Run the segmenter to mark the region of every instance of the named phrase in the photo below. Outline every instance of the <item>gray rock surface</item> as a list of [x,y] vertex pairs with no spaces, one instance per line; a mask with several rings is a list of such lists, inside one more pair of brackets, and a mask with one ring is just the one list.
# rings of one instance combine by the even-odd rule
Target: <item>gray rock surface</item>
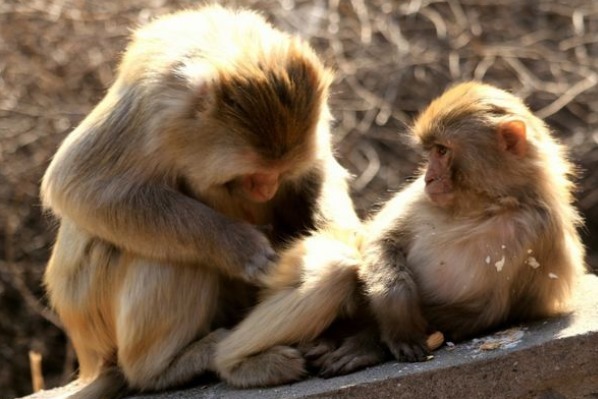
[[[129,399],[185,399],[212,398],[233,399],[324,398],[369,398],[373,399],[396,398],[530,398],[547,399],[598,398],[598,277],[590,275],[584,277],[576,294],[574,310],[568,315],[536,323],[515,327],[484,337],[451,346],[446,346],[435,352],[432,360],[422,363],[406,363],[390,362],[345,376],[329,379],[312,378],[293,384],[267,389],[236,390],[223,383],[217,383],[159,393],[135,395]],[[27,399],[56,399],[66,397],[73,389],[73,385],[28,396]]]

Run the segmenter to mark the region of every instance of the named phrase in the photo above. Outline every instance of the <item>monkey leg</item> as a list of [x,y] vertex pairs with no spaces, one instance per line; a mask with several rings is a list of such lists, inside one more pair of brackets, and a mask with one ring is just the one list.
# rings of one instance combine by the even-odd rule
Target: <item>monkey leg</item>
[[357,261],[352,258],[323,255],[311,257],[308,248],[302,264],[303,272],[303,280],[298,287],[287,287],[267,297],[217,346],[215,363],[218,372],[222,378],[232,385],[242,387],[266,386],[287,383],[300,379],[305,373],[304,359],[298,350],[284,345],[290,345],[313,339],[328,327],[336,317],[352,305],[352,300],[356,297],[357,271]]
[[110,332],[110,323],[112,308],[112,292],[107,299],[103,295],[107,290],[96,290],[98,286],[105,287],[122,277],[121,269],[116,268],[114,273],[101,272],[108,269],[111,259],[112,247],[94,238],[79,228],[67,218],[63,218],[44,278],[51,306],[57,312],[72,343],[76,353],[79,366],[79,380],[85,383],[97,377],[103,363],[114,355],[114,344]]
[[187,382],[198,375],[213,369],[213,353],[216,343],[223,335],[222,329],[207,334],[218,309],[219,285],[219,276],[211,271],[195,266],[186,267],[179,265],[174,267],[145,260],[138,260],[129,265],[126,278],[120,291],[119,311],[116,322],[116,329],[118,348],[118,364],[130,386],[135,389],[144,390],[157,390]]

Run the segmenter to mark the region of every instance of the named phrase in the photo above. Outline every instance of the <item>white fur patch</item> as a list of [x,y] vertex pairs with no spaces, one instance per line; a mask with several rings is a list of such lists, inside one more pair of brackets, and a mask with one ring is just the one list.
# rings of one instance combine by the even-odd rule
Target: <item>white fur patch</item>
[[527,264],[533,268],[536,269],[539,267],[540,267],[540,265],[539,263],[534,257],[530,256],[526,261]]
[[501,259],[499,261],[495,262],[495,265],[497,272],[501,272],[504,266],[505,262],[505,256],[503,255]]

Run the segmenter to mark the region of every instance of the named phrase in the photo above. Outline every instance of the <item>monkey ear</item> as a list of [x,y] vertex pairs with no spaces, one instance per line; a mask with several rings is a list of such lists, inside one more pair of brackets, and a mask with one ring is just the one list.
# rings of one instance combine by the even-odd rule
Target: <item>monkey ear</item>
[[505,122],[500,123],[498,127],[499,145],[502,150],[509,152],[519,157],[523,157],[525,154],[527,149],[526,128],[525,122],[521,120],[510,120]]

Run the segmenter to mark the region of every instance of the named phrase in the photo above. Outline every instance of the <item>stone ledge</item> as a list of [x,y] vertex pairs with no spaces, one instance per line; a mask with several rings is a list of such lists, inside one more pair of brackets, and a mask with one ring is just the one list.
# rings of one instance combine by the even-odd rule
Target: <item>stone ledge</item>
[[[267,389],[236,390],[223,383],[218,383],[166,392],[131,396],[130,399],[214,399],[345,398],[456,398],[460,399],[491,398],[530,398],[550,399],[573,398],[598,398],[598,277],[589,275],[584,277],[576,294],[574,310],[571,314],[545,321],[513,328],[436,351],[434,359],[423,363],[406,363],[390,362],[345,376],[325,380],[313,378],[293,384]],[[70,390],[66,387],[30,395],[26,399],[55,399],[64,398]]]

